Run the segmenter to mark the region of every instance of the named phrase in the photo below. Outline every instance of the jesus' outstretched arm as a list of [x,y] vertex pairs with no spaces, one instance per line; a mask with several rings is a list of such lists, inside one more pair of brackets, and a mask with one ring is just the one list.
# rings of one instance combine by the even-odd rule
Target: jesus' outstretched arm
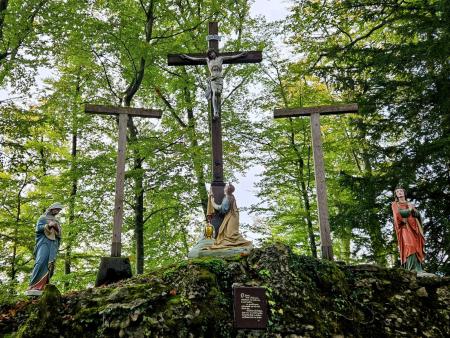
[[184,54],[180,54],[180,56],[183,60],[184,59],[192,61],[205,61],[206,58],[202,57],[194,57]]

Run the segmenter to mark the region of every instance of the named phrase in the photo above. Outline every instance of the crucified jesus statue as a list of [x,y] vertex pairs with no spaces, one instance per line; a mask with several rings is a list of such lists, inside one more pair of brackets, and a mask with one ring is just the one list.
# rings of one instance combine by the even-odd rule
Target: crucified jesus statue
[[213,119],[215,120],[219,117],[220,107],[220,99],[223,87],[223,80],[222,65],[225,60],[230,60],[237,59],[246,55],[248,53],[244,52],[229,56],[219,56],[214,49],[209,49],[207,53],[207,57],[194,57],[183,54],[180,55],[181,58],[192,61],[206,61],[210,74],[208,85],[206,93],[206,98],[211,100],[213,108]]

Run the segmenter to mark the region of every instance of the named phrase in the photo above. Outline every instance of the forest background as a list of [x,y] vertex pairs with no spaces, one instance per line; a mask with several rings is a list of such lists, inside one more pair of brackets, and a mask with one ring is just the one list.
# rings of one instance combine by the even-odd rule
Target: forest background
[[62,291],[82,289],[94,283],[101,256],[108,255],[112,232],[117,125],[115,117],[85,115],[84,103],[91,103],[164,109],[163,118],[158,122],[135,118],[129,120],[123,254],[130,256],[135,274],[186,259],[189,248],[200,238],[204,223],[211,162],[207,103],[204,97],[207,74],[206,67],[167,67],[167,54],[205,51],[208,21],[219,21],[222,51],[263,50],[263,64],[226,66],[223,102],[224,165],[226,181],[235,182],[249,172],[259,172],[254,190],[256,202],[242,211],[251,215],[240,229],[259,245],[277,240],[289,244],[297,253],[319,257],[319,239],[309,121],[306,117],[273,121],[273,107],[297,107],[346,102],[359,103],[359,115],[321,117],[330,218],[335,258],[349,263],[368,262],[388,266],[399,265],[390,207],[394,188],[401,183],[423,217],[426,242],[426,271],[450,274],[450,113],[450,3],[444,0],[324,1],[291,0],[283,2],[288,17],[274,21],[249,12],[258,5],[279,10],[279,1],[221,0],[84,0],[0,0],[0,85],[3,93],[0,102],[0,302],[10,301],[26,289],[33,264],[34,228],[38,217],[53,201],[63,202],[63,240],[53,281]]

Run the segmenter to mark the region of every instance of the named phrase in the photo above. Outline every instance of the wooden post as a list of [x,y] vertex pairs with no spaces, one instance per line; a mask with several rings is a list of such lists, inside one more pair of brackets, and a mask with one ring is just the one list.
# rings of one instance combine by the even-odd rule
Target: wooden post
[[[222,202],[224,195],[223,189],[225,185],[223,174],[223,150],[222,137],[221,114],[221,108],[220,110],[219,117],[215,119],[212,118],[213,114],[213,106],[210,99],[209,106],[210,113],[211,137],[212,159],[212,176],[211,188],[215,201],[219,204]],[[208,48],[219,52],[218,23],[216,22],[209,22],[208,31],[209,36],[208,43]],[[220,226],[221,221],[213,222],[214,223],[219,223],[218,226]]]
[[[221,204],[224,197],[224,189],[225,185],[223,173],[223,146],[222,142],[221,109],[221,103],[219,106],[219,114],[216,119],[212,118],[214,114],[212,99],[208,103],[209,109],[211,131],[211,139],[212,161],[212,172],[211,191],[217,204]],[[219,47],[218,24],[217,22],[209,22],[208,31],[208,48],[213,49],[219,54]],[[218,232],[224,218],[220,213],[214,212],[214,214],[207,216],[208,220],[213,226],[215,230],[213,235],[217,237]]]
[[316,187],[317,202],[318,208],[320,230],[321,246],[322,258],[333,260],[333,255],[330,233],[330,229],[328,213],[327,196],[324,162],[323,156],[320,123],[320,113],[311,113],[311,126],[312,142],[314,162],[314,167]]
[[327,201],[327,195],[325,175],[324,162],[320,125],[320,115],[355,113],[359,112],[357,104],[345,104],[343,105],[336,105],[312,107],[285,109],[275,109],[274,114],[274,118],[305,116],[310,116],[313,153],[314,161],[314,167],[318,209],[322,258],[330,260],[333,260],[333,255]]
[[119,135],[117,157],[115,192],[114,220],[113,231],[113,236],[111,250],[111,257],[121,257],[121,232],[123,221],[124,188],[125,170],[126,146],[126,139],[128,116],[125,112],[124,113],[119,114]]

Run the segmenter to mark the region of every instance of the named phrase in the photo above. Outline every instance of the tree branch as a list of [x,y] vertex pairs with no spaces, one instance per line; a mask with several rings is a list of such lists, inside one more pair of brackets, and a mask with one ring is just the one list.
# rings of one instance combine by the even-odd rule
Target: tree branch
[[157,87],[155,90],[157,94],[162,100],[173,116],[183,128],[187,128],[187,124],[183,122],[176,112],[175,108],[174,108],[164,95],[162,94],[161,90]]
[[[394,12],[392,12],[386,16],[382,22],[381,22],[377,25],[373,27],[365,34],[353,40],[348,44],[342,47],[337,48],[334,52],[340,52],[351,49],[356,43],[369,37],[376,31],[386,25],[395,21],[395,19],[388,19],[389,17],[393,15]],[[330,55],[330,52],[324,52],[326,53],[321,53],[318,58],[314,63],[312,67],[309,68],[314,69],[321,60],[322,58],[327,56]],[[340,30],[342,30],[337,26],[335,27]],[[347,36],[348,34],[344,32]]]
[[139,0],[139,2],[141,6],[141,7],[146,15],[147,17],[148,14],[144,4],[143,4],[142,0]]
[[125,50],[127,55],[128,55],[128,59],[130,60],[132,65],[136,75],[138,73],[137,68],[132,55],[129,49],[124,41],[118,37],[113,33],[108,31],[108,35],[109,34],[112,36],[118,41],[122,44]]
[[91,50],[100,62],[102,66],[108,86],[113,95],[120,100],[121,99],[117,94],[113,88],[107,73],[107,71],[106,67],[99,54],[93,49],[91,49]]
[[241,82],[233,88],[230,92],[223,100],[223,102],[226,102],[234,92],[244,85],[244,84],[250,76],[251,75],[247,75],[247,76],[243,78]]
[[201,21],[192,27],[184,29],[180,31],[170,34],[166,35],[158,36],[153,37],[152,40],[158,40],[171,38],[182,34],[190,31],[194,31],[196,29],[207,20],[203,20]]
[[161,208],[151,212],[148,216],[144,218],[144,224],[153,216],[158,213],[163,211],[172,209],[176,209],[179,207],[177,206],[171,206],[167,207]]

